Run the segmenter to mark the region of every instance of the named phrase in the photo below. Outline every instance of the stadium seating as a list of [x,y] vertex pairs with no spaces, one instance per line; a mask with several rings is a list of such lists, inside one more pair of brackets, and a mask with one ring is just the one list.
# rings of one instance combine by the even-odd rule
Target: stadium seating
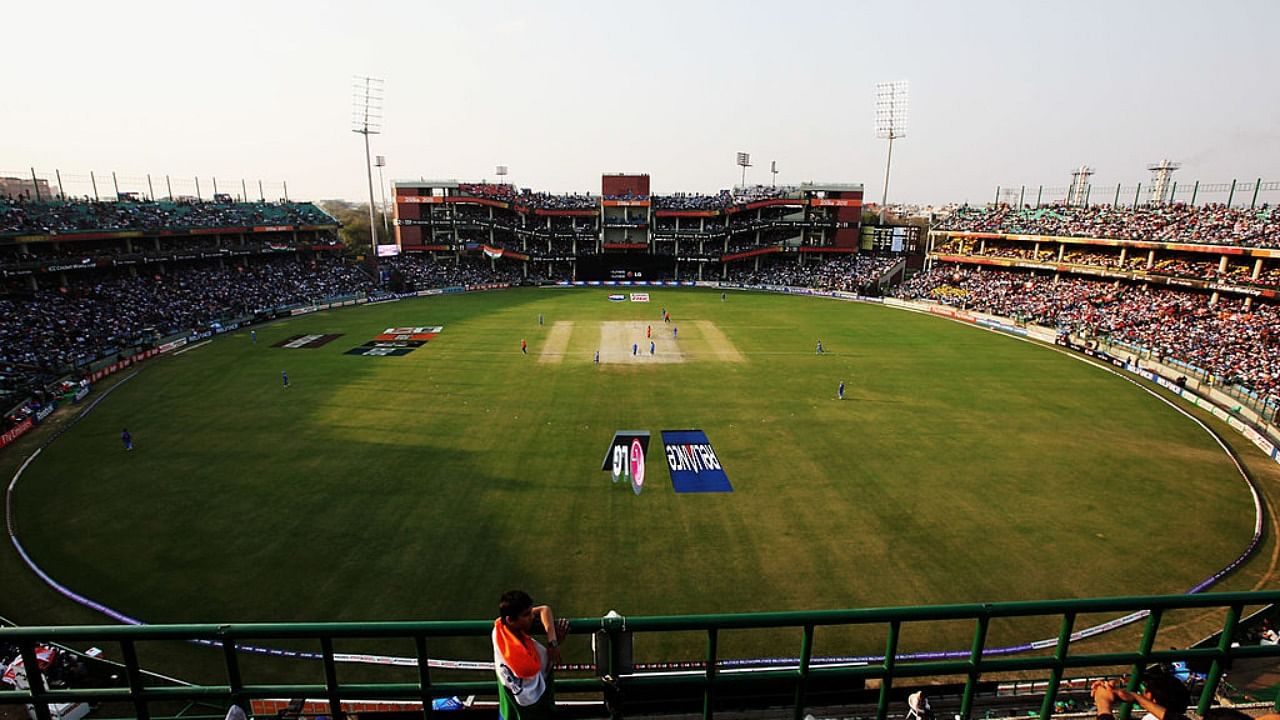
[[259,226],[337,226],[336,220],[311,203],[266,203],[162,202],[131,201],[109,202],[77,201],[30,202],[0,197],[0,234],[35,235],[132,230],[179,230],[203,228],[239,228]]
[[1024,234],[1212,244],[1257,247],[1280,247],[1280,214],[1273,208],[1265,205],[1260,208],[1229,208],[1223,205],[1192,206],[1177,203],[1134,207],[1049,205],[1035,208],[995,205],[979,208],[963,206],[941,221],[935,229],[1010,234]]
[[1023,271],[973,270],[954,265],[939,265],[912,278],[895,290],[899,298],[922,299],[1009,317],[1071,332],[1102,336],[1150,351],[1156,356],[1175,359],[1199,367],[1230,384],[1239,384],[1260,394],[1280,394],[1280,310],[1272,303],[1253,303],[1247,309],[1242,301],[1223,296],[1211,307],[1211,294],[1091,279],[1035,277]]

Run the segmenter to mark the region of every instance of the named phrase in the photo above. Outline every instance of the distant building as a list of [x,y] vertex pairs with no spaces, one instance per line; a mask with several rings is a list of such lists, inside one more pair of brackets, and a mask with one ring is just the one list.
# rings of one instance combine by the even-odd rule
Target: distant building
[[0,177],[0,196],[18,197],[27,198],[34,200],[38,199],[48,200],[53,198],[55,194],[51,189],[47,180],[39,179],[34,181],[30,178],[8,177]]

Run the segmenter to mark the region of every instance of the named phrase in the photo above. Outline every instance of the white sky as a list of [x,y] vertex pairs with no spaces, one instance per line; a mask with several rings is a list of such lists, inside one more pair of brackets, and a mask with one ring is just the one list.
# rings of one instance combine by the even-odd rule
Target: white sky
[[869,200],[881,197],[886,144],[873,136],[874,83],[905,78],[911,82],[909,136],[895,143],[891,202],[988,201],[998,184],[1067,185],[1072,168],[1085,162],[1097,168],[1095,184],[1147,182],[1146,165],[1166,157],[1184,164],[1178,181],[1280,180],[1280,105],[1273,38],[1280,23],[1280,2],[723,2],[347,2],[171,2],[24,2],[7,4],[0,16],[6,67],[0,111],[0,169],[190,176],[228,180],[287,180],[292,198],[365,197],[362,139],[350,131],[352,75],[367,74],[385,79],[385,134],[373,137],[374,153],[388,156],[387,178],[494,179],[494,165],[509,164],[513,182],[545,191],[599,191],[601,172],[649,172],[655,192],[714,191],[739,181],[734,152],[752,153],[748,182],[769,183],[768,161],[778,161],[780,184],[810,180],[863,182]]

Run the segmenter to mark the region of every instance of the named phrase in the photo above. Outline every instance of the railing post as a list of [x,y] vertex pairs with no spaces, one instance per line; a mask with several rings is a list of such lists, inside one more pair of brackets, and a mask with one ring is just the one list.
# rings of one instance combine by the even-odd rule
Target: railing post
[[[1133,665],[1127,689],[1134,694],[1138,691],[1143,671],[1147,665],[1162,616],[1162,609],[1157,608],[1150,611],[1144,627],[1144,632],[1139,649],[1140,660]],[[1117,720],[1128,720],[1132,709],[1132,703],[1124,703],[1116,714]]]
[[429,720],[433,711],[429,660],[425,635],[415,635],[414,640],[418,665],[418,677],[420,692],[420,697],[423,704],[423,718]]
[[1115,196],[1113,203],[1113,207],[1117,207],[1118,209],[1119,203],[1119,199],[1121,188],[1120,182],[1117,185]]
[[901,621],[895,620],[890,622],[887,635],[885,655],[882,667],[884,675],[882,679],[876,714],[877,720],[884,720],[887,716],[889,697],[892,686],[892,678],[896,663],[896,653],[901,627]]
[[1218,645],[1218,650],[1222,655],[1214,658],[1199,701],[1197,711],[1202,717],[1210,706],[1223,672],[1223,656],[1230,654],[1232,640],[1242,609],[1242,605],[1232,605],[1227,611],[1221,636]]
[[1262,180],[1259,176],[1256,181],[1254,185],[1254,192],[1251,201],[1250,206],[1250,210],[1255,209],[1258,196],[1262,184]]
[[999,200],[1001,187],[997,186],[996,190],[995,199],[994,203],[997,205],[999,204]]
[[39,187],[39,183],[37,177],[34,167],[30,167],[33,185],[33,189],[35,193],[37,203],[38,201],[39,203],[42,199]]
[[149,720],[149,710],[146,702],[142,695],[144,688],[135,647],[132,640],[122,640],[121,644],[122,654],[126,669],[126,674],[136,714],[137,720]]
[[967,677],[960,710],[958,716],[960,720],[967,720],[971,717],[972,701],[980,671],[981,661],[989,623],[989,615],[985,613],[977,618],[969,662],[970,666]]
[[1040,711],[1040,720],[1048,720],[1052,714],[1061,680],[1069,647],[1071,634],[1076,616],[1074,612],[1066,612],[1063,616],[1055,649],[1054,662]]
[[712,720],[713,716],[714,686],[716,680],[718,632],[716,628],[709,628],[708,633],[706,672],[704,693],[703,720]]
[[32,695],[32,706],[35,710],[38,720],[51,720],[51,713],[45,696],[47,692],[42,672],[40,671],[33,641],[28,639],[20,640],[20,652],[28,684],[28,688]]
[[339,689],[333,647],[332,637],[324,636],[321,641],[325,679],[326,694],[330,707],[330,716],[335,720],[343,720],[344,716],[341,704],[341,697]]
[[243,691],[243,684],[236,651],[235,639],[223,637],[222,642],[224,661],[226,666],[228,681],[233,703],[239,705],[248,717],[253,715],[250,701]]
[[1233,179],[1230,188],[1228,200],[1226,205],[1229,210],[1233,201],[1234,194],[1236,187],[1237,183],[1237,179]]
[[794,714],[794,720],[803,720],[803,703],[812,651],[814,625],[806,624],[803,629],[800,657],[800,663],[794,699],[795,703]]

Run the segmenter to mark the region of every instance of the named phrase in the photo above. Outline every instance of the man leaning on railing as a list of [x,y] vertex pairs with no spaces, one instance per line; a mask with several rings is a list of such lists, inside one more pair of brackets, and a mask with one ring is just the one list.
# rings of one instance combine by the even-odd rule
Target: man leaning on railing
[[1112,707],[1120,703],[1136,702],[1146,713],[1141,720],[1184,720],[1190,697],[1187,687],[1175,676],[1157,666],[1143,673],[1142,680],[1137,693],[1125,689],[1121,680],[1099,680],[1092,684],[1091,691],[1097,710],[1098,720],[1116,720]]
[[[501,720],[538,720],[555,716],[554,694],[551,685],[551,673],[560,656],[559,645],[569,631],[567,620],[556,620],[549,605],[534,606],[531,597],[523,591],[513,589],[500,597],[499,616],[495,621],[492,636],[496,674],[499,682],[499,711]],[[545,647],[531,637],[536,619],[545,630],[548,641]]]

